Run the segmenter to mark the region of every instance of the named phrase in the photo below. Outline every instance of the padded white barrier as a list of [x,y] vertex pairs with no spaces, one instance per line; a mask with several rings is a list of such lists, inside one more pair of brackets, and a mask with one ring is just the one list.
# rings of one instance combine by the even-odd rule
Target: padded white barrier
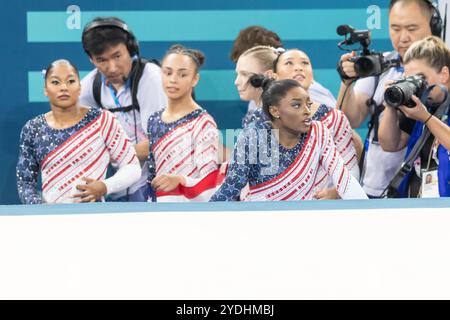
[[298,299],[450,299],[450,200],[435,199],[427,201],[400,200],[339,201],[253,204],[215,204],[185,205],[177,211],[170,205],[130,204],[92,204],[84,206],[0,206],[0,299],[53,299]]

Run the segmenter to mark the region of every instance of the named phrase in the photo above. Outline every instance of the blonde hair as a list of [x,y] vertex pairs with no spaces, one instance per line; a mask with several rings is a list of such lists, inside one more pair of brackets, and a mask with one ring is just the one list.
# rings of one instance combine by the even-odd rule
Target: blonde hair
[[429,66],[439,72],[446,66],[450,69],[450,50],[446,46],[444,42],[439,38],[435,36],[430,36],[412,44],[405,54],[404,59],[404,64],[406,64],[413,60],[422,60],[426,62]]
[[277,58],[279,54],[279,50],[275,48],[270,46],[263,46],[259,45],[261,46],[256,46],[249,49],[244,52],[240,57],[250,56],[253,57],[258,60],[259,63],[263,69],[265,71],[274,69],[274,62]]

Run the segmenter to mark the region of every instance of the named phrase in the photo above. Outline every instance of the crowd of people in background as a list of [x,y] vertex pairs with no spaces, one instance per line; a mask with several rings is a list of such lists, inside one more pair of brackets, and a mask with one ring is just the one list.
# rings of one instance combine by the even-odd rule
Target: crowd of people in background
[[[320,199],[359,199],[395,197],[450,197],[450,96],[450,51],[441,39],[443,22],[436,7],[428,0],[391,0],[389,8],[389,29],[393,50],[384,54],[400,62],[375,76],[362,77],[355,71],[354,52],[337,57],[342,82],[337,100],[330,91],[314,79],[314,69],[307,48],[284,48],[281,39],[276,33],[261,26],[251,26],[240,31],[229,56],[237,64],[235,85],[241,99],[248,102],[248,112],[242,120],[242,129],[233,148],[223,145],[214,119],[195,99],[194,89],[201,79],[199,71],[206,59],[201,51],[173,44],[160,61],[143,58],[136,38],[125,22],[116,17],[98,17],[85,26],[82,37],[83,48],[95,68],[81,80],[76,66],[64,59],[53,61],[45,71],[45,91],[51,110],[27,122],[22,130],[17,168],[17,183],[20,200],[25,204],[110,201],[149,202],[306,200]],[[385,102],[385,92],[401,78],[419,76],[426,84],[426,91],[411,97],[412,104],[393,107]],[[367,137],[360,137],[355,130],[368,120],[370,125]]]

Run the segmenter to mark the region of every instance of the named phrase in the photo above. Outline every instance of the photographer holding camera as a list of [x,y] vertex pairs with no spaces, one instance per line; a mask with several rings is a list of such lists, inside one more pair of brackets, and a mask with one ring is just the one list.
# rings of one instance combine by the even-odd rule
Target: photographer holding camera
[[[389,186],[390,196],[401,197],[450,197],[450,164],[449,160],[450,140],[450,129],[448,125],[450,98],[448,94],[450,87],[450,51],[442,40],[436,37],[428,37],[413,44],[404,55],[405,78],[389,83],[384,95],[386,107],[380,125],[378,134],[380,143],[383,150],[393,152],[407,148],[404,164]],[[438,182],[434,188],[424,188],[424,184],[430,184],[430,176],[437,176]]]
[[437,10],[429,0],[391,0],[389,8],[389,28],[391,41],[395,51],[384,54],[385,60],[399,59],[398,66],[390,67],[377,75],[363,78],[366,74],[359,73],[355,70],[354,53],[344,54],[341,58],[339,64],[340,73],[343,80],[338,100],[338,104],[347,116],[353,128],[358,128],[370,115],[369,130],[365,145],[365,150],[361,163],[361,183],[366,193],[372,198],[379,198],[399,167],[406,150],[400,150],[396,152],[385,152],[379,144],[377,135],[379,120],[384,108],[383,103],[384,88],[386,80],[399,79],[403,73],[403,68],[400,61],[409,47],[415,42],[433,34],[439,36],[442,29],[442,20]]

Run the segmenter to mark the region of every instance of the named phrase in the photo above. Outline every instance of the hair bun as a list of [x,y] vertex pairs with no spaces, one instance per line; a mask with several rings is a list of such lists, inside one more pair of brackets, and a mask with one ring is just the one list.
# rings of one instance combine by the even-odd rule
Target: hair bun
[[265,78],[263,81],[262,85],[263,91],[266,91],[274,81],[273,79],[269,78]]
[[166,53],[163,59],[164,60],[168,55],[173,53],[176,54],[182,54],[188,56],[193,60],[196,65],[197,70],[204,64],[205,60],[205,55],[199,50],[187,48],[180,44],[173,44]]
[[196,58],[198,63],[198,67],[200,67],[204,64],[205,60],[205,56],[201,51],[193,49],[189,50],[191,51],[192,55]]
[[176,44],[172,45],[169,49],[169,51],[181,51],[185,50],[185,47],[183,45],[179,44]]
[[255,88],[262,88],[263,86],[264,80],[266,79],[264,75],[260,74],[253,74],[249,79],[249,83]]
[[253,74],[249,79],[249,83],[255,88],[262,88],[265,92],[267,89],[274,80],[270,78],[266,77],[262,74]]

